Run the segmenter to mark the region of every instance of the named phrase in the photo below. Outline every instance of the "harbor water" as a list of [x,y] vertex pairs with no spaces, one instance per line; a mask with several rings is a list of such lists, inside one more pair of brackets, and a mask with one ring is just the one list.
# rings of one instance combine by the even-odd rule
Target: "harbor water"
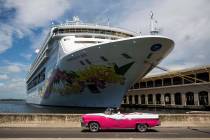
[[[103,112],[104,110],[105,109],[90,108],[92,109],[83,108],[61,107],[43,106],[27,104],[24,100],[13,101],[9,101],[5,100],[7,101],[0,101],[0,113],[58,113],[65,114],[69,113],[74,114],[88,113],[99,112]],[[169,113],[176,114],[189,112],[191,110],[181,109],[169,109],[151,108],[129,108],[123,109],[122,107],[122,112],[142,112],[155,113],[162,114]]]

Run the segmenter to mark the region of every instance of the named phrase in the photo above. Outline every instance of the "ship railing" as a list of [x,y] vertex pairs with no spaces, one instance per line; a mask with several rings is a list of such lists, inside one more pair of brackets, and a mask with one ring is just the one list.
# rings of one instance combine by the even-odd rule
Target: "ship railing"
[[36,65],[36,67],[33,72],[29,75],[28,76],[26,82],[29,83],[27,82],[31,81],[31,79],[33,76],[36,71],[37,73],[37,71],[41,66],[42,65],[45,63],[48,57],[46,54],[41,58],[41,61],[39,61],[39,65]]
[[42,57],[44,56],[47,49],[48,49],[47,44],[50,39],[52,36],[52,28],[51,30],[48,34],[44,41],[43,42],[43,43],[40,48],[40,49],[32,65],[31,66],[30,71],[29,69],[29,73],[28,71],[26,78],[27,77],[28,80],[32,74],[33,76],[33,72],[37,69],[37,65],[41,64],[40,63],[41,60],[42,62]]
[[54,25],[50,26],[53,28],[58,28],[64,26],[75,26],[73,25],[78,26],[76,25],[88,26],[86,27],[90,26],[99,27],[106,28],[110,27],[109,28],[112,28],[112,30],[116,30],[116,31],[120,30],[120,32],[126,32],[126,33],[134,35],[134,36],[139,35],[139,34],[135,32],[128,29],[124,29],[119,27],[111,27],[109,25],[95,24],[88,23],[78,22],[68,22],[66,23]]

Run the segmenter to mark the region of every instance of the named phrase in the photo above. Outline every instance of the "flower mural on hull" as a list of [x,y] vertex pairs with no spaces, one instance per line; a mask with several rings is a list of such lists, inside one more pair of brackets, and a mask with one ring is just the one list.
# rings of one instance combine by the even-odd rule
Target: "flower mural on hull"
[[74,94],[83,92],[85,88],[87,88],[93,93],[100,93],[102,89],[106,88],[107,84],[119,84],[123,85],[125,80],[124,74],[128,71],[128,69],[135,63],[133,62],[127,64],[120,67],[118,67],[115,63],[111,66],[99,65],[91,65],[83,70],[75,72],[76,71],[66,71],[58,69],[55,70],[49,80],[44,96],[45,98],[49,97],[51,93],[58,93],[62,95]]

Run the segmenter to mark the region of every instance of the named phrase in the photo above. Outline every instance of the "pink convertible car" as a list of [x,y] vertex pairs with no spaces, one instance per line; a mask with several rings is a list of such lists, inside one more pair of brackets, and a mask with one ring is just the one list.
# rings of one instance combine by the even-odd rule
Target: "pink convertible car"
[[145,113],[138,113],[138,112],[126,114],[121,114],[120,112],[116,112],[112,109],[108,109],[104,112],[106,113],[85,114],[81,116],[81,124],[83,128],[87,128],[92,132],[96,132],[100,130],[101,129],[135,129],[141,132],[145,132],[148,128],[153,127],[160,125],[159,115],[155,114]]

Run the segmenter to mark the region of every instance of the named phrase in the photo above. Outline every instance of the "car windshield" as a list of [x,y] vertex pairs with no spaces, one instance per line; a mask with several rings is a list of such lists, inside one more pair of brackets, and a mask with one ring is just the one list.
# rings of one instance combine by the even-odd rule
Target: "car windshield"
[[107,108],[104,113],[108,115],[119,113],[120,113],[119,109]]

